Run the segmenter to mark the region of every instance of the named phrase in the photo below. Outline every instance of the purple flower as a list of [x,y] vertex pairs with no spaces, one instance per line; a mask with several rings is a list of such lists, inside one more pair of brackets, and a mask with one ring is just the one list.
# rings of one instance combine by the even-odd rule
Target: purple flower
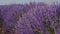
[[3,21],[4,30],[6,33],[7,34],[12,34],[10,33],[17,34],[59,34],[60,30],[59,32],[60,28],[60,19],[59,15],[60,11],[59,13],[60,9],[59,6],[55,5],[50,5],[43,3],[36,3],[38,4],[34,3],[29,3],[31,4],[19,5],[10,5],[4,6],[0,6],[0,11],[1,9],[0,13],[1,12],[0,16],[1,14]]

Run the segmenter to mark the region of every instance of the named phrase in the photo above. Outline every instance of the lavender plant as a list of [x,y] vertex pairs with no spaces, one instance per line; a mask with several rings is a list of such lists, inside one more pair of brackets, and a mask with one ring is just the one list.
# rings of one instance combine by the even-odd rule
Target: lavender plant
[[5,33],[6,34],[60,34],[60,6],[58,6],[54,4],[55,5],[50,5],[43,3],[29,3],[31,4],[17,5],[12,5],[0,6],[0,10],[2,11],[0,11],[2,16],[4,29]]

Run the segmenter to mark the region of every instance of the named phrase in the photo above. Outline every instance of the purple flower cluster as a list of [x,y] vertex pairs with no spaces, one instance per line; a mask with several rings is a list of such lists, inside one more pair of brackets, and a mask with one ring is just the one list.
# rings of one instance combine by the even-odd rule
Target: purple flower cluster
[[60,34],[60,4],[59,6],[55,5],[50,5],[43,3],[29,3],[31,4],[19,5],[21,4],[14,5],[10,5],[0,6],[0,14],[3,20],[3,25],[5,34]]

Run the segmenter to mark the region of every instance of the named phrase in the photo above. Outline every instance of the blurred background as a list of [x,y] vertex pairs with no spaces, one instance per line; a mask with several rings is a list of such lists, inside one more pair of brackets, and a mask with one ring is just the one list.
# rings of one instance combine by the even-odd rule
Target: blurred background
[[54,2],[59,3],[60,3],[60,0],[0,0],[0,5],[4,5],[13,4],[23,4],[31,2],[42,2],[49,3],[50,4]]

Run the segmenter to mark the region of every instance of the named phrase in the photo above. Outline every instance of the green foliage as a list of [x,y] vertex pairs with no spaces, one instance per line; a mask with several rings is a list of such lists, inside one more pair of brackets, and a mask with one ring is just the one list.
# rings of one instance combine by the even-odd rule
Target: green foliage
[[49,32],[51,34],[55,34],[54,30],[51,26],[50,21],[48,21],[45,26]]

